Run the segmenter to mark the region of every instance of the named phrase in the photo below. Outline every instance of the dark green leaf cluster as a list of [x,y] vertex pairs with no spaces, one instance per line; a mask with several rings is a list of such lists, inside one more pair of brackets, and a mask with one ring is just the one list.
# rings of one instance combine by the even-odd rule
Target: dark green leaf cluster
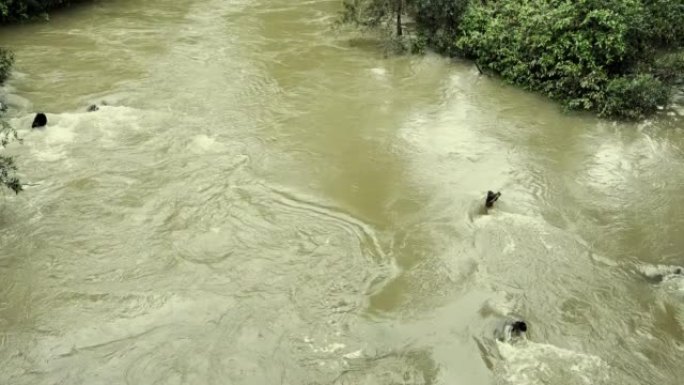
[[428,46],[440,53],[450,56],[454,56],[457,54],[454,37],[459,34],[459,22],[468,5],[468,0],[414,0],[412,9],[417,31],[421,39]]
[[14,59],[12,53],[9,51],[0,47],[0,86],[6,81],[9,76]]
[[[0,155],[0,187],[6,187],[17,193],[22,190],[22,186],[19,180],[16,176],[16,166],[13,158],[4,155]],[[0,107],[0,149],[4,148],[12,141],[19,140],[16,131],[3,120],[4,106]],[[0,85],[2,85],[9,75],[13,61],[13,55],[8,51],[0,48]]]
[[568,108],[598,111],[599,115],[635,119],[643,118],[668,102],[671,85],[681,73],[676,73],[678,60],[657,63],[656,48],[680,47],[684,41],[681,17],[678,22],[672,15],[682,16],[683,1],[635,0],[500,0],[486,3],[473,3],[466,11],[461,21],[460,32],[454,36],[455,45],[462,53],[511,82],[545,94],[564,103]]
[[374,28],[379,26],[384,22],[390,19],[400,0],[343,0],[343,10],[341,16],[341,22],[344,23],[354,24],[360,26]]
[[20,21],[26,20],[37,17],[47,17],[47,11],[57,8],[66,6],[78,2],[78,0],[0,0],[0,24],[4,23]]
[[[0,155],[0,187],[4,187],[8,188],[16,193],[22,192],[22,185],[19,179],[16,175],[17,168],[13,158],[5,155]],[[2,119],[2,115],[4,112],[0,109],[0,148],[4,148],[6,146],[12,141],[19,140],[16,131],[3,120]]]

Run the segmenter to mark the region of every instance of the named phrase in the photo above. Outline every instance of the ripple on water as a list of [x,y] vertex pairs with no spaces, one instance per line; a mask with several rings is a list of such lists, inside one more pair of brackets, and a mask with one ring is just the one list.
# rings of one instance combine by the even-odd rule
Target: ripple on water
[[347,366],[342,372],[339,377],[334,380],[333,384],[345,385],[366,384],[398,384],[427,385],[437,383],[439,368],[432,358],[430,352],[425,350],[408,350],[386,353],[372,357],[358,358],[349,360]]

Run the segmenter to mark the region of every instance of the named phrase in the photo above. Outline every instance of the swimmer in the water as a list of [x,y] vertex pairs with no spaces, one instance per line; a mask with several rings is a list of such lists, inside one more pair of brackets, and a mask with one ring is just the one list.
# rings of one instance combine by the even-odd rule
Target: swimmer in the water
[[48,121],[46,115],[43,113],[37,113],[32,124],[32,128],[37,128],[46,126]]
[[494,204],[499,198],[502,194],[499,192],[495,193],[492,191],[488,191],[486,199],[485,206],[487,208],[492,208]]
[[495,331],[495,337],[499,340],[503,342],[508,342],[512,340],[526,337],[528,328],[527,323],[523,320],[510,320],[510,319],[503,322]]

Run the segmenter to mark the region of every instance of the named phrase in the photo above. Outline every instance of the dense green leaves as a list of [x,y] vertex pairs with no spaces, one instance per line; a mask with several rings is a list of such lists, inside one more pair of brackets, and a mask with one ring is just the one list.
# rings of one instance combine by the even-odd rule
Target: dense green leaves
[[[13,158],[0,154],[0,188],[5,187],[17,193],[22,192],[22,185],[16,174],[17,169]],[[16,131],[3,120],[2,119],[2,115],[5,111],[0,110],[0,149],[5,148],[11,141],[19,140]]]
[[414,18],[418,32],[427,45],[439,52],[448,55],[455,55],[454,36],[458,35],[458,29],[461,17],[465,11],[468,4],[468,0],[418,0],[413,3]]
[[631,119],[640,119],[653,112],[656,107],[665,105],[668,101],[669,97],[669,88],[664,85],[663,82],[655,78],[650,74],[639,74],[613,78],[610,80],[605,88],[606,96],[600,106],[600,114],[608,116],[618,116]]
[[[17,193],[23,189],[19,180],[16,176],[16,166],[13,158],[4,155],[0,155],[0,188],[6,187]],[[4,106],[0,106],[0,150],[6,147],[12,140],[18,140],[16,131],[11,127],[2,119],[4,112]],[[9,76],[13,60],[12,53],[4,49],[0,48],[0,86],[4,83]]]
[[[484,4],[476,2],[468,8],[462,19],[461,30],[454,38],[460,51],[509,81],[533,90],[540,91],[555,99],[560,100],[569,108],[593,110],[604,116],[628,118],[642,118],[668,102],[671,82],[679,75],[672,72],[673,65],[658,74],[653,62],[654,48],[668,43],[668,39],[680,39],[676,36],[663,37],[663,32],[681,28],[672,21],[652,18],[655,12],[648,7],[663,5],[659,1],[623,0],[500,0]],[[659,25],[661,30],[655,30],[654,25]]]
[[646,29],[649,35],[649,40],[654,44],[661,46],[671,46],[680,47],[684,46],[684,0],[642,0],[646,10],[645,20],[648,22]]
[[10,72],[13,62],[13,57],[12,53],[0,47],[0,85],[6,81],[9,76]]
[[39,16],[46,17],[46,12],[52,9],[69,5],[73,3],[77,3],[80,0],[0,0],[0,23],[19,21],[28,19]]

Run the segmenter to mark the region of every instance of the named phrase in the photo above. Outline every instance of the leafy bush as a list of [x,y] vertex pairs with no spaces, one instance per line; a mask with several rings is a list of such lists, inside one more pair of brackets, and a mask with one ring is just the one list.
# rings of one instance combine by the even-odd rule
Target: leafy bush
[[412,5],[413,16],[419,34],[426,44],[438,52],[447,55],[452,56],[456,54],[454,42],[459,30],[459,23],[468,5],[469,0],[413,0]]
[[[573,109],[596,110],[600,115],[627,118],[640,118],[653,112],[668,101],[670,86],[664,83],[667,77],[656,78],[652,73],[655,41],[665,43],[659,32],[647,27],[655,22],[647,22],[649,15],[642,0],[500,0],[496,2],[472,4],[463,16],[460,33],[456,40],[457,47],[466,55],[474,59],[483,66],[500,74],[504,79],[529,89],[542,92]],[[669,22],[661,19],[658,24],[666,29]],[[640,74],[639,69],[647,71]]]
[[0,187],[4,187],[11,190],[17,194],[23,190],[23,188],[20,179],[16,175],[17,169],[14,160],[14,158],[2,155],[0,155]]
[[13,55],[8,51],[0,47],[0,86],[6,81],[9,76],[13,62]]
[[343,0],[343,9],[341,16],[340,23],[353,24],[360,26],[374,28],[381,26],[385,22],[391,22],[392,13],[397,0]]
[[[0,154],[0,187],[6,187],[18,194],[22,189],[22,185],[19,179],[16,175],[17,170],[14,158]],[[19,139],[15,130],[1,118],[4,111],[0,110],[0,149],[4,148],[11,142]]]
[[12,22],[30,19],[39,16],[46,16],[46,12],[53,9],[70,5],[71,4],[79,2],[81,0],[0,0],[0,23]]
[[[0,154],[0,187],[6,187],[17,193],[22,190],[22,186],[16,175],[16,166],[13,158],[6,156]],[[16,131],[3,120],[4,106],[0,106],[0,150],[6,147],[11,141],[18,140]],[[4,49],[0,48],[0,87],[8,77],[13,63],[13,57],[11,53]]]
[[668,86],[658,79],[649,74],[641,74],[615,78],[610,80],[606,87],[606,97],[602,107],[601,114],[607,116],[618,116],[630,119],[641,119],[652,113],[657,107],[665,105],[668,102],[670,90]]
[[650,43],[660,46],[676,47],[680,47],[684,46],[684,1],[680,0],[642,0],[646,10],[646,14],[645,19],[647,23],[646,30],[649,34]]
[[655,77],[660,80],[671,84],[676,84],[681,82],[684,77],[684,52],[671,52],[657,57],[653,63],[652,67],[652,71]]

